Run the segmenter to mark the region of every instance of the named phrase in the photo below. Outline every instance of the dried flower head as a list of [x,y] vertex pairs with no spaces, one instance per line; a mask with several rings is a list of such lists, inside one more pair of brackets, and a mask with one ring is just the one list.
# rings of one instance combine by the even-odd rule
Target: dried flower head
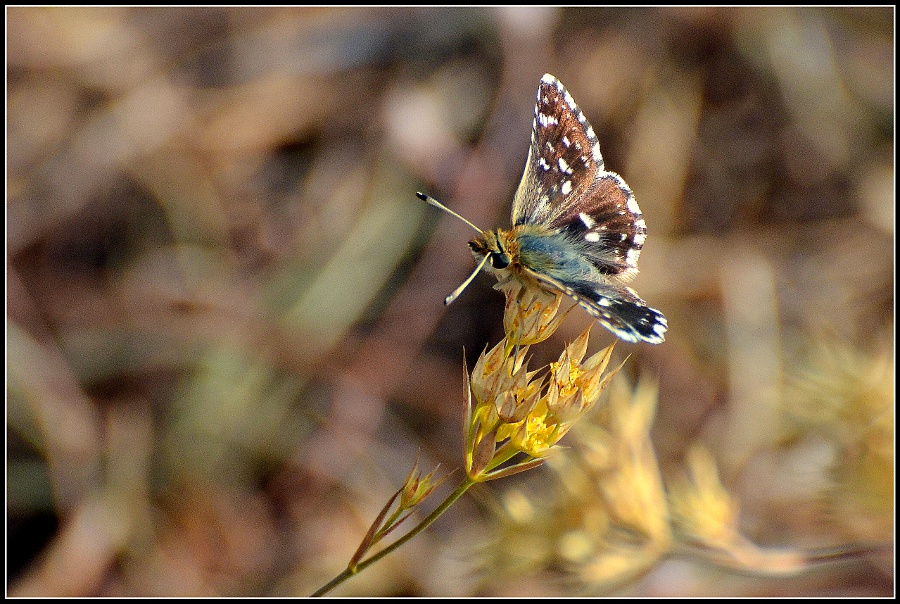
[[533,457],[543,457],[569,430],[579,419],[595,405],[608,381],[618,368],[604,375],[613,349],[612,345],[602,350],[582,364],[581,360],[585,354],[589,329],[580,337],[565,348],[558,362],[550,364],[550,377],[544,394],[523,421],[506,426],[501,436],[509,435],[511,441],[516,448]]
[[[520,573],[523,566],[532,569],[566,568],[574,572],[583,584],[606,589],[635,578],[658,562],[672,548],[664,488],[649,438],[650,422],[636,419],[650,417],[657,401],[655,385],[645,380],[632,390],[621,377],[609,383],[610,395],[600,411],[575,424],[570,431],[573,446],[551,456],[548,461],[560,486],[551,489],[552,495],[533,502],[519,492],[505,496],[499,549],[484,548],[484,563],[494,577],[501,572]],[[553,377],[566,387],[581,380],[581,390],[606,387],[606,372],[598,379],[590,374],[605,362],[605,350],[584,361],[579,360],[581,342],[576,341],[554,365],[558,366]],[[640,422],[642,430],[632,429]]]
[[[373,547],[410,517],[412,510],[426,499],[448,476],[435,480],[436,468],[423,477],[417,460],[408,474],[403,486],[389,499],[369,529],[349,563],[348,568],[354,568]],[[399,502],[393,512],[388,515],[395,502],[399,497]]]
[[528,284],[517,278],[511,277],[498,283],[495,288],[503,292],[506,298],[503,322],[505,332],[509,341],[522,345],[530,345],[544,341],[554,334],[569,311],[558,313],[564,295],[559,292],[550,292],[534,284]]
[[[467,407],[465,430],[465,455],[467,474],[474,480],[485,480],[508,475],[511,469],[519,471],[535,466],[568,431],[574,423],[595,405],[608,381],[617,369],[604,375],[613,349],[612,345],[583,361],[587,349],[590,327],[579,338],[567,345],[556,363],[551,364],[548,371],[528,371],[525,356],[528,346],[512,347],[508,337],[480,356],[470,376],[466,373],[464,394]],[[496,469],[520,453],[526,454],[526,461],[501,469]]]
[[674,481],[670,484],[669,502],[673,523],[679,528],[682,535],[691,540],[711,547],[726,548],[735,541],[738,535],[738,524],[739,508],[737,500],[732,497],[720,482],[715,461],[709,451],[699,444],[695,444],[688,453],[685,479]]

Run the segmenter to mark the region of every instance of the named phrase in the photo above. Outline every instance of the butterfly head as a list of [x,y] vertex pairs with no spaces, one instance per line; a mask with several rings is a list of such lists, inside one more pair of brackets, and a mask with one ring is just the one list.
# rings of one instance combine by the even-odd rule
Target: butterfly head
[[511,234],[499,229],[492,231],[484,231],[462,216],[445,206],[429,195],[417,191],[416,194],[420,199],[466,223],[480,234],[468,244],[479,263],[469,277],[453,292],[445,298],[445,304],[449,304],[458,297],[489,260],[494,270],[503,270],[508,268],[514,261],[517,248],[515,239]]
[[487,259],[490,263],[492,268],[498,270],[506,269],[513,263],[516,253],[516,241],[508,232],[499,229],[492,231],[486,231],[468,243],[477,260]]

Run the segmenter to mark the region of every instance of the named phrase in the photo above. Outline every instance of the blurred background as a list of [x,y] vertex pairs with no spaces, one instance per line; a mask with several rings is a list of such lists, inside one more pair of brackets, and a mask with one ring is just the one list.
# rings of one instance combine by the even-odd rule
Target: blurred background
[[[373,519],[415,463],[447,473],[461,464],[462,364],[502,337],[503,298],[484,274],[449,308],[441,301],[472,270],[469,227],[415,199],[424,190],[485,229],[509,226],[509,207],[527,155],[536,85],[546,71],[561,79],[594,127],[608,168],[622,174],[635,192],[650,230],[634,289],[670,321],[662,346],[618,344],[621,396],[648,411],[641,432],[664,526],[677,514],[662,501],[686,468],[707,468],[734,506],[731,521],[764,558],[773,552],[858,551],[793,573],[746,561],[732,568],[673,545],[618,572],[607,556],[616,518],[574,498],[610,484],[576,467],[593,441],[582,432],[551,465],[474,489],[427,531],[333,592],[338,595],[485,596],[605,594],[692,596],[887,596],[893,594],[894,412],[894,9],[147,8],[7,8],[7,594],[17,595],[120,596],[307,595],[343,570]],[[533,348],[533,367],[553,359],[591,320],[576,309],[553,339]],[[463,477],[458,469],[423,507],[428,512]],[[590,351],[612,342],[613,335],[597,326]]]

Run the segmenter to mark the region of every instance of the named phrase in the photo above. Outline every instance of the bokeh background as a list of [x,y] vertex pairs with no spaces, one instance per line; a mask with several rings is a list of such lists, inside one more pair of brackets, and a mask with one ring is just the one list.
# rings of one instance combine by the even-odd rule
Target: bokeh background
[[[552,513],[540,514],[523,540],[508,530],[527,510],[558,509],[577,481],[560,462],[474,490],[424,534],[333,592],[345,595],[888,595],[893,594],[894,284],[894,8],[825,9],[151,8],[7,8],[7,591],[10,595],[149,596],[307,595],[343,569],[375,515],[414,464],[446,471],[461,467],[462,363],[502,337],[502,299],[484,274],[449,308],[441,300],[471,271],[470,228],[414,198],[424,189],[483,228],[507,226],[510,202],[526,158],[536,86],[545,71],[560,77],[597,131],[607,166],[623,175],[635,192],[650,228],[635,289],[670,320],[666,344],[616,347],[627,383],[657,383],[656,418],[646,432],[663,478],[683,471],[691,448],[702,442],[739,511],[740,532],[762,549],[859,552],[797,573],[739,572],[686,553],[666,554],[636,573],[594,581],[576,570],[593,554],[573,552]],[[591,321],[579,309],[553,339],[534,349],[535,363],[550,360]],[[614,339],[597,327],[592,351]],[[426,510],[462,476],[457,469]]]

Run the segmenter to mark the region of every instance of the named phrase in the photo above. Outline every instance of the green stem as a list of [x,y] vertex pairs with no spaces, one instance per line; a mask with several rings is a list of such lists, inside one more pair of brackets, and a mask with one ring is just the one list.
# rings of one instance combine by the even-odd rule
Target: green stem
[[514,447],[508,440],[495,451],[494,456],[483,473],[489,472],[516,456],[520,451]]
[[443,502],[428,516],[402,537],[376,554],[352,567],[349,567],[311,595],[312,598],[322,596],[347,579],[360,572],[367,567],[373,564],[399,547],[432,524],[441,515],[476,482],[467,477],[447,499]]

